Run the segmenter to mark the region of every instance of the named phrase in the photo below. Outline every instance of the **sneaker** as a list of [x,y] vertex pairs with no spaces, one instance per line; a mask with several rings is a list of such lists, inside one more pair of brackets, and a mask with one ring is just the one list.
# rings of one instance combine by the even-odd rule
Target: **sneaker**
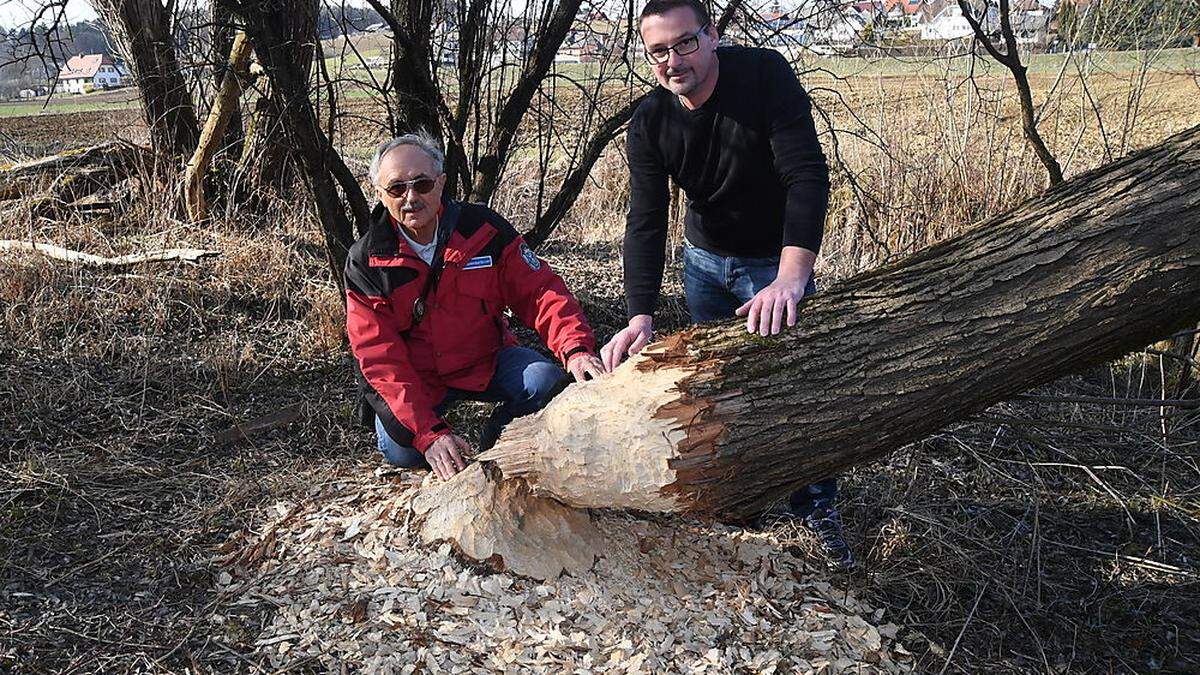
[[815,534],[827,554],[829,567],[835,571],[847,572],[855,568],[856,562],[851,549],[845,539],[839,512],[833,507],[819,509],[804,517],[804,522]]

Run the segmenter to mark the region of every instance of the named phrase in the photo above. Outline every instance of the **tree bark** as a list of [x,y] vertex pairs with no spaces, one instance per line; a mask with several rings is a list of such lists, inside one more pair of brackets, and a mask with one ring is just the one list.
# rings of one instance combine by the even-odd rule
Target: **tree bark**
[[[798,325],[771,339],[747,334],[741,321],[696,326],[653,344],[608,378],[569,387],[541,413],[512,422],[495,447],[445,485],[421,498],[417,511],[426,518],[425,540],[452,539],[464,553],[497,550],[497,543],[478,534],[484,526],[473,521],[469,537],[453,519],[439,518],[460,482],[478,493],[480,480],[524,480],[537,497],[578,508],[625,508],[740,520],[752,517],[794,489],[881,456],[1028,389],[1111,360],[1194,324],[1200,319],[1200,130],[1200,126],[1126,159],[1075,178],[965,234],[892,265],[861,274],[805,300]],[[526,519],[491,530],[543,538],[550,549],[564,534],[553,528],[535,531]],[[546,568],[545,560],[517,559],[506,562],[513,570]],[[494,509],[476,516],[511,521],[511,513]]]
[[[397,101],[398,133],[409,133],[422,129],[438,138],[443,137],[439,110],[435,103],[440,93],[427,88],[432,79],[430,71],[433,58],[431,51],[434,5],[433,0],[391,0],[391,10],[395,18],[406,30],[411,37],[411,42],[406,48],[393,41],[392,79]],[[433,101],[427,100],[431,96],[435,97]]]
[[270,81],[271,94],[279,111],[289,144],[299,159],[306,183],[313,194],[323,231],[332,274],[340,286],[347,253],[355,238],[355,231],[364,231],[369,217],[369,209],[363,192],[321,128],[309,94],[310,69],[315,41],[318,4],[313,0],[298,2],[239,2],[235,0],[218,0],[244,20],[246,33],[255,46],[255,52]]
[[271,86],[267,77],[262,77],[262,88],[268,92],[256,99],[250,112],[241,154],[235,172],[235,192],[239,201],[246,202],[253,200],[260,190],[267,190],[281,195],[296,177],[294,156],[289,147],[283,125],[283,116],[276,100],[269,92]]
[[130,67],[143,102],[143,112],[155,149],[179,158],[189,155],[195,147],[199,136],[199,126],[192,98],[177,57],[170,29],[171,16],[160,0],[97,0],[93,6],[113,35],[120,51]]

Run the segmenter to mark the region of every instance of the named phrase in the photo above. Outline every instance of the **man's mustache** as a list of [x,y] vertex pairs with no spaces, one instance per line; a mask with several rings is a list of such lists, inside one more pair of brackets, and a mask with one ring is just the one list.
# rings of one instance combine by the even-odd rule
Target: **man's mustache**
[[414,202],[406,202],[401,206],[401,211],[405,213],[412,213],[420,211],[425,208],[425,203],[418,201]]

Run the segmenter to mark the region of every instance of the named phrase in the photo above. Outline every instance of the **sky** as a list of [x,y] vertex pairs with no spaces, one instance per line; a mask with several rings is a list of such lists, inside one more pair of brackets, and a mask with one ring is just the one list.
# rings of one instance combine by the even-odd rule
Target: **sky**
[[[48,3],[37,0],[0,0],[0,26],[10,28],[26,24],[34,17],[37,11]],[[67,0],[66,5],[67,19],[72,23],[87,20],[93,20],[98,17],[87,0]],[[49,21],[53,14],[47,13],[45,20]]]

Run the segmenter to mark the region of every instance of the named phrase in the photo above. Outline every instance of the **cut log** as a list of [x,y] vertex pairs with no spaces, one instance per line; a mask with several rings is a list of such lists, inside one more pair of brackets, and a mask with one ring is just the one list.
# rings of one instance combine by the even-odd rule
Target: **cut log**
[[[855,276],[805,300],[798,325],[771,339],[747,334],[742,321],[697,326],[653,344],[611,376],[569,387],[541,413],[513,421],[494,448],[478,458],[486,477],[528,483],[533,494],[579,508],[626,508],[742,520],[756,515],[792,490],[883,455],[1023,391],[1117,358],[1200,320],[1200,126],[1134,156],[1073,179],[964,234],[897,263]],[[481,513],[478,518],[506,520],[506,513]]]

